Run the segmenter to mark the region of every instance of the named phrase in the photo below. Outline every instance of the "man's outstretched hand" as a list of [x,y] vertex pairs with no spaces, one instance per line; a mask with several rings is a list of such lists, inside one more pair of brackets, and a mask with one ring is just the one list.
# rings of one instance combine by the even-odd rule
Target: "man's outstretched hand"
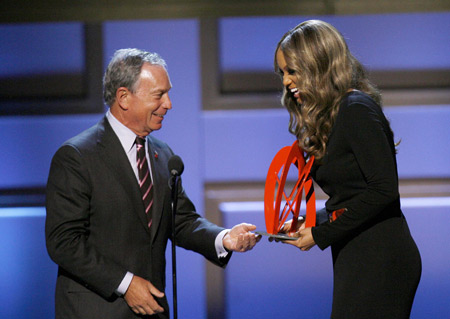
[[252,249],[261,238],[262,237],[251,232],[255,230],[256,226],[251,224],[243,223],[234,226],[223,238],[223,245],[227,250],[232,251],[241,252],[245,252]]

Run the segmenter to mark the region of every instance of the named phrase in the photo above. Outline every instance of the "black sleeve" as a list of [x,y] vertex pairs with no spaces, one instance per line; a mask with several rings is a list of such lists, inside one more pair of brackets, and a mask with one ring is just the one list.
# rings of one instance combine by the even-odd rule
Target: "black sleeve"
[[47,248],[49,255],[54,262],[76,277],[88,287],[96,291],[104,297],[110,297],[118,287],[127,271],[106,257],[87,240],[90,235],[89,223],[91,184],[88,173],[83,161],[83,157],[75,146],[65,145],[58,150],[52,160],[46,191],[46,213],[47,211],[45,230]]
[[224,228],[216,225],[201,216],[195,211],[195,207],[185,193],[184,189],[180,187],[177,203],[176,228],[177,245],[186,249],[194,251],[201,254],[211,262],[219,266],[224,267],[232,256],[230,251],[226,258],[218,258],[215,246],[215,240],[217,236]]

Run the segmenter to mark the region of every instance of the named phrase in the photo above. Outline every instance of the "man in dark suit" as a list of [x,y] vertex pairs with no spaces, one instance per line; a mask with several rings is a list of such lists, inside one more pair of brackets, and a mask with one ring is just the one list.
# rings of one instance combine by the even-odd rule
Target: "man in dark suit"
[[[49,255],[59,266],[55,300],[56,318],[96,319],[100,318],[121,319],[148,316],[152,318],[169,318],[168,303],[163,292],[165,288],[165,253],[167,242],[172,233],[171,218],[171,191],[168,185],[170,174],[166,164],[173,153],[167,144],[149,135],[152,131],[160,129],[165,115],[172,107],[168,93],[171,86],[165,63],[157,54],[134,49],[124,49],[116,52],[107,69],[104,78],[104,100],[110,108],[104,118],[94,126],[64,143],[53,157],[47,185],[47,198],[46,239]],[[176,241],[179,246],[198,252],[217,265],[224,267],[228,261],[232,251],[246,251],[252,248],[259,239],[251,231],[255,229],[255,225],[239,224],[228,230],[211,223],[197,214],[194,206],[180,186],[177,199]],[[150,182],[141,173],[146,166]],[[137,154],[140,148],[145,149],[141,158]]]

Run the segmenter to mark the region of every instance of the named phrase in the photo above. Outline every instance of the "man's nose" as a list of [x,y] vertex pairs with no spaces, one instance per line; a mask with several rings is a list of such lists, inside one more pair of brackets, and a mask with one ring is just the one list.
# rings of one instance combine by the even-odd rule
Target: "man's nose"
[[167,93],[166,100],[164,102],[163,107],[169,110],[172,109],[172,103],[170,98],[168,94]]

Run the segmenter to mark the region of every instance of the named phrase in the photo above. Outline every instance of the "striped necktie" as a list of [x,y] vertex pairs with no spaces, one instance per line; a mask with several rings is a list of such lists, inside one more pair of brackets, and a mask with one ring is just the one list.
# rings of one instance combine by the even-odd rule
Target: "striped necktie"
[[136,139],[137,155],[137,163],[139,179],[139,183],[146,214],[148,222],[148,226],[150,229],[152,222],[151,209],[153,202],[153,186],[145,153],[145,145],[146,139],[137,135]]

